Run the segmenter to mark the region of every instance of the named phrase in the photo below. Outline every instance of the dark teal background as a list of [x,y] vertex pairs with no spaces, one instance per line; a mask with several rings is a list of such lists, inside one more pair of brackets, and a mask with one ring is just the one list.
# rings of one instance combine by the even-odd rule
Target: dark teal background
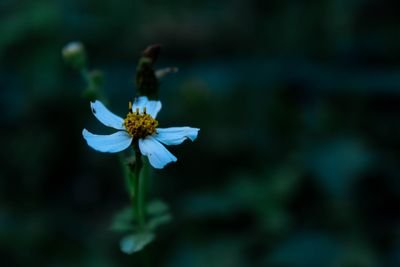
[[[258,266],[279,267],[400,267],[400,22],[398,1],[358,0],[185,1],[25,0],[1,0],[0,7],[0,266],[81,267],[131,266],[212,267]],[[135,96],[134,81],[136,63],[143,49],[151,43],[163,44],[157,67],[177,66],[181,71],[162,80],[160,95],[163,106],[159,119],[161,127],[190,126],[202,128],[197,141],[170,148],[179,161],[153,173],[151,195],[169,203],[175,220],[159,229],[156,240],[140,253],[128,257],[119,251],[120,234],[109,230],[113,214],[129,203],[117,155],[98,153],[88,147],[80,134],[84,127],[98,133],[111,133],[91,115],[88,101],[80,96],[86,85],[79,74],[64,64],[60,51],[66,42],[81,40],[87,48],[90,68],[104,71],[104,92],[108,96],[110,109],[120,116],[125,116],[128,101]]]

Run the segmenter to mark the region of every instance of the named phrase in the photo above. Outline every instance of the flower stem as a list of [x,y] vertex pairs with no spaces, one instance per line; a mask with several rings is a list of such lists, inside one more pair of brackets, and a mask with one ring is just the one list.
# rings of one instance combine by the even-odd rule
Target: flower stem
[[135,205],[136,217],[140,228],[143,229],[145,225],[145,198],[144,200],[145,195],[144,180],[143,182],[144,175],[142,175],[142,169],[143,165],[142,158],[140,151],[135,149],[135,159],[136,157],[134,172],[136,180],[135,181]]

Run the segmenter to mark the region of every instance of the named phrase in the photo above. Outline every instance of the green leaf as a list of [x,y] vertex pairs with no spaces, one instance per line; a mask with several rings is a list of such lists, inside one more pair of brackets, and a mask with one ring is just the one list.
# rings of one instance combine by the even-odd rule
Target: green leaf
[[141,250],[155,239],[155,234],[151,232],[142,232],[137,234],[129,235],[123,238],[120,243],[120,247],[121,251],[127,254],[132,254]]
[[121,210],[116,214],[115,215],[111,224],[111,230],[118,232],[122,232],[127,231],[134,229],[133,220],[134,219],[132,213],[133,215],[132,208],[130,207],[126,207]]
[[150,202],[149,202],[147,206],[147,213],[150,215],[159,215],[167,213],[169,210],[169,209],[168,205],[164,202],[160,200],[154,200]]
[[154,230],[159,226],[168,223],[172,220],[172,218],[171,214],[168,213],[166,214],[154,217],[149,220],[147,224],[147,227],[152,230]]

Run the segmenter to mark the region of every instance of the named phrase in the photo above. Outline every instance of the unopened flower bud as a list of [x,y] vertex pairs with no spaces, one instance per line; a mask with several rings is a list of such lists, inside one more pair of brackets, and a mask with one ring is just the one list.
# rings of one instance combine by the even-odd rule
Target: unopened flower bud
[[161,49],[161,45],[157,44],[155,44],[147,47],[143,52],[143,57],[149,58],[150,59],[152,64],[154,64],[158,57]]
[[74,68],[80,70],[86,66],[86,53],[83,44],[80,42],[71,42],[69,43],[63,47],[62,51],[62,55],[67,64],[69,64]]
[[138,95],[142,96],[146,96],[153,99],[157,98],[159,86],[159,83],[154,70],[153,66],[159,55],[161,46],[157,44],[155,45],[151,45],[147,47],[144,51],[142,56],[139,60],[137,67],[136,78],[136,84],[138,92]]

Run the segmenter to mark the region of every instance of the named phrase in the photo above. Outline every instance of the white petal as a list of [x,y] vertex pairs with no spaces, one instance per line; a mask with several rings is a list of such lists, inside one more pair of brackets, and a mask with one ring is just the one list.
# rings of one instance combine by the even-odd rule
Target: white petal
[[141,96],[136,98],[135,99],[135,100],[132,105],[132,111],[135,112],[136,112],[137,107],[141,113],[142,111],[143,113],[143,110],[145,106],[145,105],[148,101],[148,98],[145,96]]
[[151,117],[156,118],[156,117],[158,113],[161,109],[162,106],[160,101],[157,101],[151,100],[147,102],[145,108],[146,106],[146,111]]
[[105,125],[119,130],[123,130],[125,129],[124,124],[124,120],[107,109],[100,101],[96,100],[95,102],[91,102],[91,108],[94,115],[99,121]]
[[158,113],[161,109],[161,105],[162,106],[160,101],[150,100],[145,96],[141,96],[141,97],[136,98],[133,104],[132,105],[132,110],[134,113],[138,107],[140,113],[144,111],[144,108],[146,108],[146,113],[150,115],[151,117],[156,118],[156,117]]
[[167,145],[176,145],[180,144],[187,139],[189,139],[193,141],[197,138],[198,132],[201,129],[196,128],[186,127],[172,127],[168,128],[157,128],[156,130],[156,134],[153,135],[154,138],[163,143]]
[[148,136],[144,139],[139,139],[139,146],[140,150],[143,155],[148,156],[150,164],[155,168],[160,169],[164,167],[166,165],[171,162],[176,162],[177,158],[172,154],[160,143],[151,136]]
[[98,151],[103,152],[108,152],[112,153],[119,152],[127,148],[131,145],[132,141],[132,137],[128,133],[124,131],[120,131],[110,135],[97,135],[91,133],[84,128],[82,134],[86,141],[89,146]]

